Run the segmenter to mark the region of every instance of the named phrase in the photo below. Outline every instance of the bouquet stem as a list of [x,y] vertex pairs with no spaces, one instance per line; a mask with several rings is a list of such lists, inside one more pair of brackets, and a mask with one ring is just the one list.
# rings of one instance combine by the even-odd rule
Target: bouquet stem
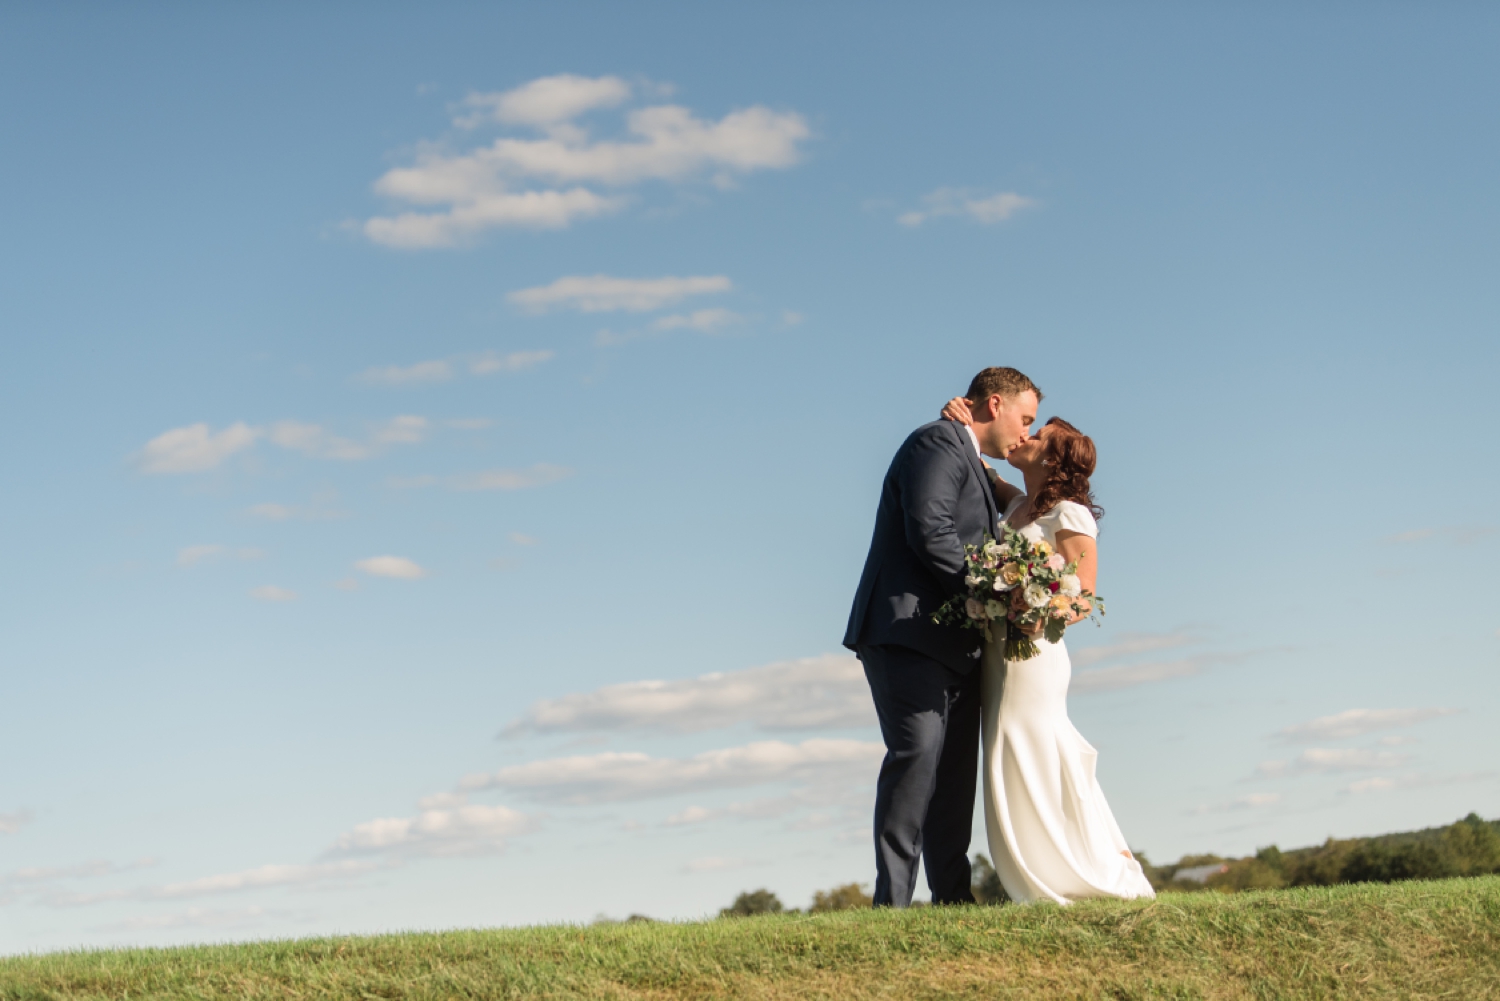
[[1031,659],[1039,655],[1039,650],[1032,638],[1021,630],[1014,622],[1007,621],[1007,628],[1005,644],[1005,659],[1009,661],[1018,661]]

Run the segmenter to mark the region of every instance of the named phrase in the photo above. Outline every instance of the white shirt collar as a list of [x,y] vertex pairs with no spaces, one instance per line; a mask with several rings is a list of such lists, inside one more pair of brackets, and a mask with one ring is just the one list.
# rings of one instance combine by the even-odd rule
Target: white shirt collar
[[983,454],[976,434],[971,425],[964,424],[964,428],[970,438],[976,452],[980,457],[982,463],[983,460]]

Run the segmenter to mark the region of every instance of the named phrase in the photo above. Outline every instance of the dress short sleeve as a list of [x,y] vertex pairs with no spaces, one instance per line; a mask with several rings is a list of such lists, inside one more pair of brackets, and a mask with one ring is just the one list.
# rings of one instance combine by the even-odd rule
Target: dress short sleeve
[[1097,522],[1089,509],[1075,502],[1064,500],[1056,503],[1052,510],[1043,517],[1049,521],[1052,532],[1073,531],[1096,539],[1098,533]]

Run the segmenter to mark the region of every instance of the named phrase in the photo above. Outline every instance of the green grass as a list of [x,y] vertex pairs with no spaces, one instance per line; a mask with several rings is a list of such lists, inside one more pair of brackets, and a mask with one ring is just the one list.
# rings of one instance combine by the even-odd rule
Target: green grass
[[840,912],[664,924],[646,923],[336,938],[171,949],[62,953],[0,960],[0,1000],[54,998],[317,999],[591,998],[608,999],[747,998],[914,999],[935,998],[1500,998],[1500,877],[1481,878],[1221,894],[1166,895],[1154,902],[1091,902],[1068,907],[974,907]]

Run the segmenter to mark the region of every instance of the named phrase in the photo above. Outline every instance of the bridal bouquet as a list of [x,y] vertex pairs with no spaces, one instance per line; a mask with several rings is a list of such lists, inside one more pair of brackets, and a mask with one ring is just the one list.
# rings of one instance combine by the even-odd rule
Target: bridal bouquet
[[992,624],[1004,622],[1006,660],[1025,660],[1038,656],[1039,650],[1028,632],[1040,623],[1047,641],[1055,643],[1063,638],[1069,619],[1080,613],[1104,615],[1104,601],[1083,588],[1077,574],[1077,561],[1069,563],[1045,541],[1032,542],[1008,525],[1002,525],[1002,538],[998,543],[987,532],[983,544],[966,546],[966,594],[952,597],[932,615],[933,622],[982,630],[988,641],[993,641]]

